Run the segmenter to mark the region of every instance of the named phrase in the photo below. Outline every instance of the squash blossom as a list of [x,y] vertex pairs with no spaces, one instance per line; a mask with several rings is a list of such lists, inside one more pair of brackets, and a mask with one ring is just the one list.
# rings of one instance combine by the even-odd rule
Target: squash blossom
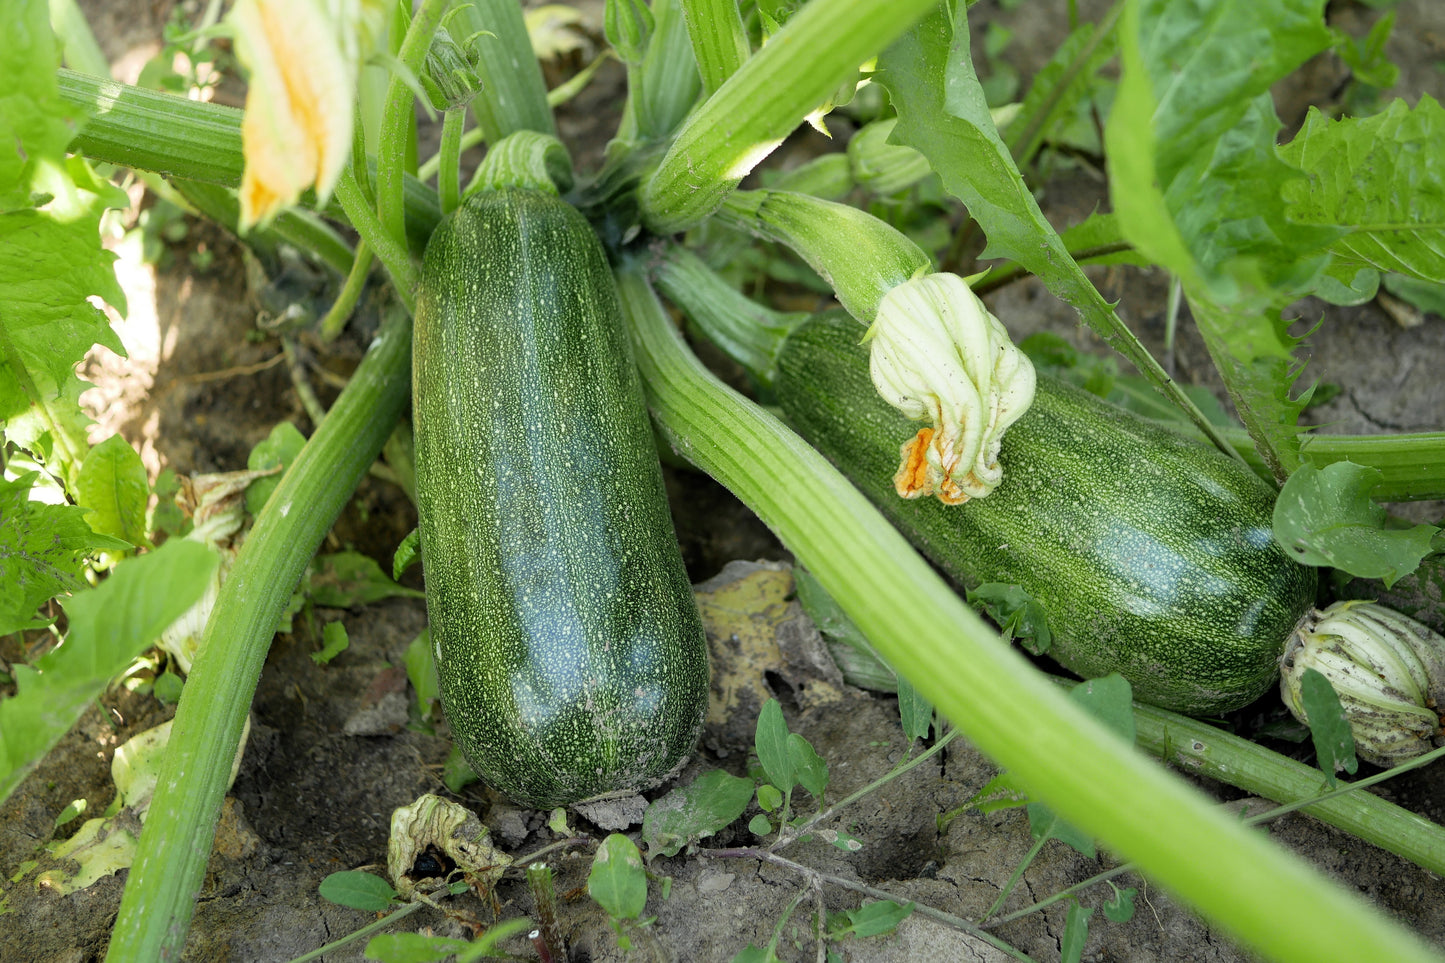
[[323,203],[330,195],[349,157],[358,71],[374,47],[385,24],[385,7],[377,0],[238,0],[228,17],[239,59],[250,75],[242,132],[245,164],[239,196],[241,230],[267,223],[313,185]]
[[1004,327],[986,308],[963,279],[950,273],[917,276],[884,294],[871,330],[871,378],[881,397],[911,419],[932,422],[901,446],[901,464],[893,479],[896,492],[905,499],[933,495],[949,506],[988,495],[1003,479],[998,457],[1003,434],[1033,402],[1036,377],[1031,362],[1011,341]]

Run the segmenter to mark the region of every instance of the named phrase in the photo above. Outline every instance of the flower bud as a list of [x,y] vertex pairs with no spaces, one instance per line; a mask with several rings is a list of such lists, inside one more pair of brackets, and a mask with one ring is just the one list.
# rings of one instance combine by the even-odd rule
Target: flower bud
[[1441,718],[1437,708],[1445,696],[1445,639],[1428,627],[1386,607],[1367,601],[1342,601],[1309,614],[1294,633],[1281,660],[1281,694],[1286,705],[1298,720],[1308,723],[1300,695],[1304,670],[1312,668],[1321,673],[1333,686],[1354,736],[1357,756],[1385,768],[1425,753],[1441,740]]
[[882,298],[871,330],[871,374],[879,395],[911,419],[932,421],[901,447],[901,465],[893,480],[897,493],[907,499],[934,494],[947,505],[987,496],[1003,479],[998,457],[1003,433],[1033,402],[1036,376],[1030,360],[1010,341],[1007,332],[962,279],[949,273],[918,276],[893,288]]
[[644,57],[655,26],[652,12],[643,0],[606,0],[604,11],[604,33],[609,43],[624,63],[640,64]]
[[420,80],[432,107],[440,111],[466,106],[480,91],[484,83],[478,72],[481,54],[475,37],[464,42],[454,39],[444,25],[436,30],[428,50]]

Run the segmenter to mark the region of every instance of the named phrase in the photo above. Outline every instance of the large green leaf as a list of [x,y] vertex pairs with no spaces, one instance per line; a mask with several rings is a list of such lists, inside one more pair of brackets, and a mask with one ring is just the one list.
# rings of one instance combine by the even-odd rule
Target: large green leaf
[[65,734],[104,686],[201,597],[220,559],[210,548],[197,542],[176,539],[156,551],[126,562],[96,588],[75,594],[64,606],[70,625],[64,642],[32,666],[14,666],[17,694],[0,702],[0,799],[4,799],[59,738]]
[[1384,112],[1368,117],[1331,120],[1312,108],[1300,133],[1280,151],[1280,156],[1305,174],[1285,184],[1284,195],[1288,217],[1301,224],[1340,225],[1349,231],[1331,245],[1330,252],[1348,264],[1398,272],[1428,281],[1445,282],[1445,110],[1433,99],[1424,95],[1413,109],[1397,98]]
[[1127,0],[1118,37],[1123,70],[1106,131],[1111,196],[1123,234],[1135,248],[1179,276],[1206,344],[1263,458],[1281,481],[1298,463],[1297,419],[1302,404],[1288,396],[1297,371],[1281,310],[1316,285],[1330,262],[1326,247],[1344,231],[1325,224],[1299,224],[1286,216],[1283,193],[1304,176],[1280,159],[1274,146],[1280,125],[1268,93],[1271,85],[1331,43],[1322,15],[1323,0]]

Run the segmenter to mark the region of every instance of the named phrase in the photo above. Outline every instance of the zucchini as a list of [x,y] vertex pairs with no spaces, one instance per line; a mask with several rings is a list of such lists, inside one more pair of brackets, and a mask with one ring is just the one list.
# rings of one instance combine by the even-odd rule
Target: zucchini
[[643,789],[664,779],[691,752],[700,731],[709,687],[706,639],[677,543],[640,384],[625,337],[614,279],[597,238],[580,213],[553,193],[511,188],[475,193],[437,229],[426,248],[414,328],[414,412],[419,523],[431,635],[445,713],[457,743],[477,775],[520,804],[544,808]]
[[947,507],[935,499],[901,500],[892,488],[900,447],[918,428],[879,398],[870,380],[868,355],[856,320],[825,313],[795,329],[781,349],[775,390],[789,423],[846,474],[923,553],[958,582],[1017,584],[1043,605],[1052,637],[1049,656],[1085,679],[1118,672],[1131,682],[1136,699],[1194,716],[1231,711],[1254,701],[1276,682],[1284,645],[1315,599],[1316,572],[1287,558],[1271,536],[1272,489],[1239,462],[1040,372],[1033,406],[1004,435],[1000,457],[1004,480],[990,496]]

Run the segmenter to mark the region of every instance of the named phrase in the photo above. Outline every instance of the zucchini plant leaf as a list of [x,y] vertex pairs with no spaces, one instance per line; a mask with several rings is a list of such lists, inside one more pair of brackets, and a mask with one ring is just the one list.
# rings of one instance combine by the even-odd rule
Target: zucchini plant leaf
[[1001,132],[1014,158],[1025,164],[1034,156],[1056,126],[1066,121],[1091,90],[1097,73],[1114,55],[1117,35],[1109,22],[1096,24],[1082,23],[1073,29],[1048,62],[1034,77],[1016,115]]
[[1293,222],[1305,225],[1339,225],[1348,231],[1328,248],[1344,265],[1396,272],[1425,281],[1445,282],[1445,153],[1445,109],[1426,94],[1413,109],[1397,98],[1381,114],[1332,121],[1312,107],[1299,134],[1278,153],[1304,175],[1284,184],[1285,211]]
[[1296,343],[1280,314],[1291,301],[1315,287],[1330,261],[1326,247],[1345,232],[1328,224],[1298,223],[1287,215],[1282,193],[1305,176],[1277,156],[1275,144],[1279,126],[1268,87],[1332,42],[1322,16],[1324,0],[1281,0],[1271,3],[1235,0],[1206,4],[1127,0],[1120,26],[1121,79],[1105,132],[1111,194],[1122,232],[1134,247],[1181,278],[1196,322],[1234,402],[1271,472],[1281,481],[1298,465],[1297,419],[1303,403],[1288,396],[1298,371],[1291,354]]
[[703,774],[686,787],[676,788],[650,804],[643,817],[641,838],[647,847],[647,858],[651,860],[659,855],[673,857],[686,846],[720,831],[742,816],[752,798],[754,785],[751,780],[734,776],[722,770],[714,770]]
[[1177,405],[1222,449],[1226,444],[1116,314],[1068,252],[1065,242],[1047,221],[994,124],[969,54],[969,33],[965,5],[960,3],[951,19],[944,4],[924,18],[879,56],[877,78],[888,90],[899,117],[890,141],[913,147],[927,157],[947,192],[961,200],[988,237],[983,258],[1009,258],[1040,278],[1054,295],[1078,310],[1083,320]]
[[36,618],[40,605],[58,595],[84,589],[82,574],[85,557],[100,551],[126,551],[131,545],[113,537],[96,534],[84,520],[85,509],[75,506],[49,504],[30,500],[29,493],[39,473],[29,472],[11,480],[0,479],[0,635],[47,625],[51,620]]
[[1352,731],[1336,692],[1324,675],[1313,668],[1306,668],[1301,677],[1301,702],[1308,720],[1318,765],[1332,789],[1337,783],[1335,774],[1338,769],[1354,775],[1358,768]]
[[1125,236],[1141,251],[1182,278],[1186,287],[1223,304],[1272,302],[1278,288],[1302,290],[1325,265],[1323,247],[1339,231],[1289,222],[1279,195],[1283,185],[1302,176],[1274,155],[1275,134],[1280,126],[1268,94],[1270,85],[1331,44],[1322,14],[1325,0],[1222,0],[1212,3],[1179,3],[1168,0],[1127,0],[1120,26],[1121,79],[1106,128],[1111,196]]
[[97,532],[121,539],[135,546],[150,547],[145,532],[145,518],[150,492],[145,468],[139,456],[126,440],[117,433],[89,450],[80,468],[74,492],[77,504],[87,509],[86,522]]
[[1275,538],[1295,560],[1303,564],[1337,568],[1357,577],[1382,579],[1388,589],[1400,578],[1415,572],[1423,558],[1432,552],[1432,543],[1441,529],[1424,523],[1407,528],[1390,527],[1385,509],[1368,497],[1382,476],[1378,469],[1338,461],[1321,469],[1305,464],[1293,473],[1282,489],[1274,507],[1273,524]]
[[0,799],[4,799],[58,739],[66,733],[104,686],[203,595],[220,560],[215,552],[198,542],[176,539],[150,553],[127,561],[96,587],[71,596],[63,606],[70,622],[65,643],[40,658],[34,667],[15,665],[16,695],[0,701]]

